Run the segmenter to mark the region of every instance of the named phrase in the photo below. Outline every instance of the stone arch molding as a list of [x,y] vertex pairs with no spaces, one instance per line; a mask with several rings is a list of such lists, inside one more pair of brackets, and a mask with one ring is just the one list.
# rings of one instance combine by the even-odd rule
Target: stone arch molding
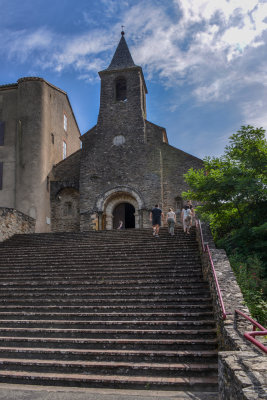
[[[127,202],[131,204],[135,209],[135,227],[137,228],[141,227],[140,214],[144,206],[144,202],[140,194],[134,189],[127,186],[119,186],[108,191],[98,198],[96,204],[96,208],[100,219],[99,222],[99,226],[103,226],[103,222],[104,224],[104,229],[113,229],[113,211],[117,205],[123,202]],[[104,219],[104,222],[102,220],[102,215]]]
[[[136,208],[140,210],[144,208],[144,201],[140,193],[136,190],[128,186],[120,186],[109,190],[99,197],[96,202],[96,208],[98,212],[103,212],[105,208],[111,200],[113,204],[115,206],[121,202],[122,201],[122,197],[128,198],[130,203]],[[112,197],[113,198],[115,199],[112,201]],[[131,200],[132,197],[132,202]]]

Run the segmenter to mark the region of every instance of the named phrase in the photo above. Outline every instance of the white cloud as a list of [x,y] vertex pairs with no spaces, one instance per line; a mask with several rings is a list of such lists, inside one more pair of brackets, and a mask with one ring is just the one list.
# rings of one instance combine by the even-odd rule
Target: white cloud
[[5,53],[9,58],[15,57],[25,61],[30,54],[36,51],[41,51],[48,48],[53,41],[53,34],[46,28],[43,27],[31,32],[25,30],[17,31],[10,31],[6,29],[0,32],[1,47],[1,51]]
[[267,129],[267,118],[266,107],[266,103],[263,99],[259,99],[255,101],[249,101],[242,103],[243,123],[244,125],[248,125],[248,124],[259,128],[262,127],[266,129]]
[[[264,34],[267,30],[267,2],[258,0],[174,0],[167,2],[156,2],[152,0],[127,1],[101,0],[105,15],[116,17],[116,25],[108,24],[102,31],[91,26],[89,30],[75,36],[56,33],[44,27],[31,31],[24,30],[17,32],[4,31],[0,36],[2,40],[2,52],[10,57],[15,57],[23,61],[34,54],[34,61],[40,67],[62,71],[66,68],[72,67],[79,71],[81,75],[96,74],[97,70],[105,68],[111,59],[117,37],[122,22],[126,27],[126,38],[134,43],[130,46],[135,62],[143,67],[148,78],[160,80],[169,86],[186,84],[192,85],[192,92],[198,101],[227,100],[243,83],[267,81],[264,67],[260,68],[261,58],[257,62],[257,73],[246,73],[247,55],[249,51],[259,52],[265,44]],[[83,17],[89,22],[94,19],[93,14],[83,11]],[[238,67],[240,76],[235,72]]]

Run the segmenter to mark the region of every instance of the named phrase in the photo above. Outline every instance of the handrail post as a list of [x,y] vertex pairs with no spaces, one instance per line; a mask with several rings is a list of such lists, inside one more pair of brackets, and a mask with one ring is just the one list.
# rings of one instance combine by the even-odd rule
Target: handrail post
[[[235,315],[239,314],[253,324],[253,331],[251,332],[245,332],[244,335],[245,338],[255,345],[264,352],[267,353],[267,347],[262,343],[256,339],[255,340],[255,336],[266,336],[267,334],[267,329],[265,328],[256,321],[242,312],[242,311],[236,309],[235,311]],[[256,329],[257,327],[259,330],[258,332]]]
[[203,234],[200,220],[197,220],[197,226],[199,230],[200,234],[201,240],[202,249],[203,253],[207,253],[208,254],[209,262],[210,262],[213,275],[215,283],[217,294],[218,295],[222,313],[222,317],[224,321],[225,320],[227,315],[226,313],[224,304],[220,288],[215,269],[214,265],[210,251],[208,243],[204,243],[203,236]]

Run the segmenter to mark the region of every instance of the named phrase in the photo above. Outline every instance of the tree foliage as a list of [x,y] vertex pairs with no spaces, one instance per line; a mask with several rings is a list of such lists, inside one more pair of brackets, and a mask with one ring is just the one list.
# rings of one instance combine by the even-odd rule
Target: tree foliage
[[258,227],[266,221],[267,211],[266,207],[267,203],[267,143],[265,137],[265,132],[262,128],[256,129],[251,126],[242,126],[238,132],[230,137],[230,145],[226,147],[224,155],[220,157],[208,157],[204,159],[204,167],[200,170],[195,170],[191,168],[185,175],[185,180],[190,185],[190,190],[183,193],[183,197],[201,202],[202,206],[198,207],[197,210],[201,217],[209,221],[214,232],[216,239],[220,239],[233,230],[246,227]]
[[229,138],[230,144],[226,146],[224,154],[220,157],[205,157],[203,168],[199,170],[190,169],[185,175],[185,179],[191,189],[183,193],[183,197],[199,202],[201,206],[197,207],[197,214],[204,220],[209,222],[216,242],[220,247],[224,247],[229,254],[237,253],[248,256],[257,255],[264,266],[262,274],[267,274],[267,143],[263,128],[256,128],[249,126],[242,126],[240,130]]

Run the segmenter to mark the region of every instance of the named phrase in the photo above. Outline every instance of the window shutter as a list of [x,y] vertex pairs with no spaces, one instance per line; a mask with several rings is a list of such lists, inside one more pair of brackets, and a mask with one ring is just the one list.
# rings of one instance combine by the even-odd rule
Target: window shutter
[[5,127],[5,123],[4,121],[0,121],[0,146],[3,146],[4,144],[4,135]]
[[2,190],[3,178],[3,162],[0,162],[0,190]]

